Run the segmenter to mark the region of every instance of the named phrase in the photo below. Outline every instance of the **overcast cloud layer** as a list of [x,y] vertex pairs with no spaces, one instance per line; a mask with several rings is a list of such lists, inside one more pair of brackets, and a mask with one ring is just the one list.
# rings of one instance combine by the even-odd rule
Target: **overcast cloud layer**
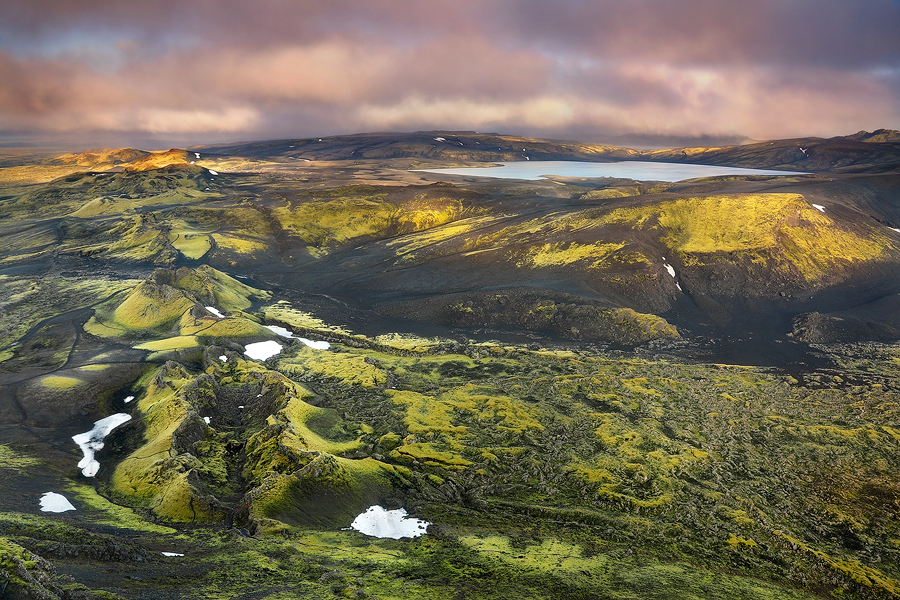
[[157,0],[153,2],[44,0],[3,0],[0,4],[0,131],[8,138],[116,135],[204,141],[307,136],[366,131],[433,129],[464,129],[587,139],[626,133],[681,136],[744,135],[758,139],[849,134],[862,129],[900,128],[900,0],[758,0],[750,3],[721,0],[323,0]]

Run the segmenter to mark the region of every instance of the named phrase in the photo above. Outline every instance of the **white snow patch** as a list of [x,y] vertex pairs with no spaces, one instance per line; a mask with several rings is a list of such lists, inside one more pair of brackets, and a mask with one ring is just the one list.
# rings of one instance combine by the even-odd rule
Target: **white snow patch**
[[896,232],[900,233],[900,228],[889,228]]
[[124,398],[123,402],[125,403],[129,403],[134,400],[135,396],[131,395]]
[[825,207],[822,205],[816,204],[812,204],[812,206],[821,212],[825,213]]
[[676,273],[674,268],[670,265],[664,263],[663,265],[666,269],[670,276],[674,278],[676,277]]
[[218,172],[215,171],[211,169],[208,170],[211,175],[218,175]]
[[168,552],[162,552],[160,553],[164,556],[171,557],[182,557],[186,556],[182,553]]
[[298,340],[307,346],[313,349],[318,350],[326,350],[330,348],[330,343],[326,341],[315,341],[300,337],[297,337]]
[[526,155],[526,160],[530,161],[530,157],[527,157]]
[[219,311],[214,307],[210,306],[206,306],[205,309],[217,317],[221,318],[225,318],[225,316]]
[[425,534],[430,523],[420,519],[408,517],[405,509],[387,510],[378,505],[374,505],[356,517],[349,527],[366,535],[382,538],[399,539],[405,537],[414,538]]
[[683,291],[680,285],[676,281],[676,286],[679,291]]
[[219,360],[223,362],[227,362],[227,355],[220,355],[219,358]]
[[203,417],[203,419],[207,425],[209,425],[211,420],[210,417],[206,416],[208,417]]
[[204,189],[206,190],[204,191],[210,191],[210,188],[208,187]]
[[285,328],[278,326],[268,326],[264,326],[280,336],[293,339],[297,339],[309,347],[318,350],[325,350],[331,347],[330,346],[329,342],[323,341],[313,341],[305,338],[294,336],[292,332]]
[[239,405],[238,407],[239,409],[243,409],[246,407],[243,405]]
[[441,137],[435,137],[434,140],[437,141],[442,142],[446,141],[445,138]]
[[60,494],[52,492],[48,492],[43,494],[40,500],[41,512],[49,512],[58,513],[76,509],[67,498]]
[[294,338],[293,333],[287,329],[282,327],[272,325],[274,326],[265,326],[266,328],[280,336],[290,338]]
[[191,161],[190,164],[193,164],[191,165],[195,164],[195,161]]
[[94,423],[94,428],[87,432],[73,436],[72,438],[82,451],[84,456],[77,466],[82,469],[84,477],[94,477],[99,469],[99,462],[94,459],[95,453],[104,447],[103,439],[115,428],[132,419],[131,415],[124,413],[116,413]]
[[196,159],[200,159],[201,158],[200,153],[195,152],[195,157]]
[[245,348],[245,355],[256,360],[264,360],[279,353],[282,349],[282,347],[277,341],[267,341],[249,344]]

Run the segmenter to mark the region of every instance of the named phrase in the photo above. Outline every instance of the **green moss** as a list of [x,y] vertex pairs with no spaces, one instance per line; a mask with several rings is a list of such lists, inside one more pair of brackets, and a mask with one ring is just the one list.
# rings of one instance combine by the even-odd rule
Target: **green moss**
[[625,243],[606,243],[580,244],[574,243],[550,243],[530,249],[523,259],[519,261],[518,266],[522,267],[527,266],[535,268],[556,267],[577,263],[584,263],[587,268],[598,268],[614,253],[624,247]]
[[57,376],[48,376],[41,378],[40,383],[42,386],[56,390],[67,390],[82,384],[85,383],[81,380],[73,377]]
[[91,372],[92,371],[102,371],[108,369],[112,365],[106,364],[92,364],[90,365],[86,365],[78,368],[78,370],[83,371]]
[[173,323],[194,305],[194,301],[184,295],[183,291],[168,286],[146,281],[138,285],[115,310],[112,315],[116,324],[130,330],[140,330],[153,329]]
[[287,301],[280,301],[272,305],[266,306],[263,310],[264,317],[267,322],[273,322],[282,323],[301,331],[311,330],[336,333],[344,335],[353,335],[345,329],[327,324],[310,313],[295,309]]
[[340,351],[343,347],[335,345],[333,351],[325,352],[309,348],[305,346],[299,347],[291,354],[279,359],[277,363],[278,369],[290,375],[302,375],[312,373],[323,377],[336,379],[350,385],[361,385],[367,387],[374,387],[385,382],[388,374],[381,368],[367,361],[365,357],[358,354]]
[[401,334],[393,333],[376,336],[373,340],[378,346],[386,347],[395,350],[420,354],[429,352],[438,349],[442,344],[441,340],[434,338],[431,339],[423,338],[409,334]]
[[236,311],[228,317],[230,318],[222,319],[211,317],[194,318],[190,313],[186,313],[180,320],[179,327],[182,336],[194,335],[209,338],[265,338],[275,336],[272,332],[249,318],[245,318],[240,312]]
[[74,482],[67,485],[67,491],[74,495],[82,509],[96,510],[99,516],[92,515],[91,521],[98,524],[154,534],[162,534],[169,535],[177,533],[175,529],[157,524],[140,517],[132,509],[115,504],[97,492],[94,487]]
[[[37,279],[26,277],[16,277],[2,276],[0,280],[0,308],[5,316],[0,324],[0,347],[5,346],[19,339],[42,320],[62,313],[92,305],[110,295],[133,287],[137,281],[127,279],[115,281],[103,278],[50,277]],[[0,351],[0,356],[6,356],[11,350]]]
[[17,474],[22,475],[26,473],[30,467],[34,467],[40,465],[41,461],[20,452],[5,444],[0,444],[0,470],[12,471]]
[[830,217],[815,209],[799,194],[743,194],[684,199],[659,204],[659,225],[665,232],[663,240],[670,249],[676,252],[697,257],[701,262],[710,260],[701,256],[717,253],[740,252],[750,253],[753,261],[773,262],[777,268],[794,268],[808,281],[815,281],[827,276],[842,264],[878,259],[890,246],[888,240],[873,230],[862,234],[842,228]]
[[680,336],[676,328],[664,319],[652,314],[639,313],[629,308],[612,309],[609,314],[612,321],[617,324],[634,331],[639,339],[679,338]]
[[198,337],[189,335],[187,336],[179,336],[148,342],[134,346],[135,349],[157,351],[165,351],[189,348],[199,347]]

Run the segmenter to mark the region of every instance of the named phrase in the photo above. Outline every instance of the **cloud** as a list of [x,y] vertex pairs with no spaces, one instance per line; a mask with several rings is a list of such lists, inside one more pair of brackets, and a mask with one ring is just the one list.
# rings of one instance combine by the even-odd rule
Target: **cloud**
[[434,0],[424,3],[390,0],[313,2],[308,0],[213,1],[134,3],[109,0],[75,3],[62,0],[8,0],[0,5],[0,127],[12,133],[111,132],[160,135],[195,135],[198,142],[214,138],[286,137],[387,129],[475,129],[591,137],[600,133],[647,133],[668,135],[743,134],[758,138],[838,134],[881,127],[900,128],[900,3],[893,0],[762,0],[750,4],[707,0],[568,0],[559,4],[540,0]]

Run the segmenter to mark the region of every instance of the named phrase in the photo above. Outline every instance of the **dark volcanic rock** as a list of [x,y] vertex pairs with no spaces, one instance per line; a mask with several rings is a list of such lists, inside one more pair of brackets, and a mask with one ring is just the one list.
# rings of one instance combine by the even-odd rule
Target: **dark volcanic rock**
[[859,341],[891,341],[900,339],[900,331],[885,324],[864,321],[851,317],[839,317],[813,312],[799,315],[794,318],[792,335],[795,339],[809,343],[843,343]]
[[677,330],[664,319],[625,308],[609,308],[572,295],[541,290],[514,289],[449,295],[395,304],[379,308],[380,312],[393,316],[441,322],[452,326],[473,327],[506,327],[545,332],[565,338],[625,345],[637,345],[655,339],[680,337]]

